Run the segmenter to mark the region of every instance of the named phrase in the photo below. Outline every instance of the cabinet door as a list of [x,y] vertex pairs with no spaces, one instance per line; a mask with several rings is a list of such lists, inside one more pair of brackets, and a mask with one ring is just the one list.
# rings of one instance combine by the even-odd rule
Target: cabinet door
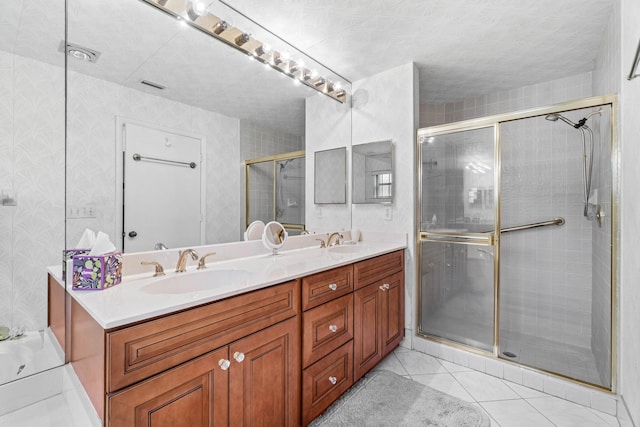
[[295,317],[249,336],[230,345],[229,350],[232,365],[229,371],[229,403],[230,425],[235,426],[296,426],[300,424],[300,365],[299,318]]
[[383,347],[382,354],[383,358],[397,347],[404,336],[404,273],[397,273],[381,281],[378,287],[381,293],[381,330],[382,336],[381,343]]
[[180,426],[199,427],[222,426],[228,425],[228,396],[227,391],[228,371],[220,368],[219,361],[228,359],[227,347],[212,352],[107,397],[107,425],[114,427],[126,427],[130,426],[141,427],[171,427]]
[[376,283],[358,290],[354,294],[354,383],[378,363],[382,359],[381,330],[381,294]]

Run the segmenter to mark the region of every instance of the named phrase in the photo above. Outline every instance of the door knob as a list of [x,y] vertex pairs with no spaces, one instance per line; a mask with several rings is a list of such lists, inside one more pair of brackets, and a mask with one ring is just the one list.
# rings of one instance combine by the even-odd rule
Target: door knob
[[330,325],[329,328],[330,331],[334,333],[337,332],[338,329],[336,325]]
[[128,236],[131,238],[135,238],[137,236],[137,232],[136,231],[132,231],[128,233]]
[[329,288],[334,291],[337,290],[337,284],[333,283],[331,283],[330,285],[329,283]]
[[239,352],[235,352],[233,356],[236,361],[240,363],[244,360],[245,356],[243,353]]
[[218,363],[221,369],[224,370],[228,370],[231,364],[229,360],[224,359],[220,359]]
[[330,376],[329,379],[329,380],[334,386],[337,382],[337,378],[334,376]]

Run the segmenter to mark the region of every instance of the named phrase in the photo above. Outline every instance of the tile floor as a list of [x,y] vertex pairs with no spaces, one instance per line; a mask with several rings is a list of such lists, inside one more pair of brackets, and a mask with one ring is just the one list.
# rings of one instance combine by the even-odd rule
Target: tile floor
[[483,409],[491,418],[492,427],[553,427],[620,426],[618,420],[612,416],[511,382],[421,353],[399,348],[389,356],[375,369],[386,369],[411,378],[433,388],[477,405]]
[[[411,378],[436,389],[477,405],[485,411],[491,418],[492,427],[538,427],[555,426],[560,427],[619,426],[618,420],[613,416],[555,397],[455,364],[418,352],[400,348],[385,359],[376,369],[386,369]],[[63,393],[0,417],[0,427],[97,427],[101,425],[95,415],[86,410],[86,403],[74,387],[73,381],[65,380]]]

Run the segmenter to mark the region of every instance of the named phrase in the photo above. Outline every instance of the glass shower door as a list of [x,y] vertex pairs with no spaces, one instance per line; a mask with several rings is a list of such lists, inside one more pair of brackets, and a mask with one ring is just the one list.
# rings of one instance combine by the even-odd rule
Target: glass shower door
[[420,167],[421,185],[420,251],[421,263],[420,333],[491,351],[494,347],[494,261],[495,201],[494,174],[495,132],[492,126],[459,132],[421,137]]

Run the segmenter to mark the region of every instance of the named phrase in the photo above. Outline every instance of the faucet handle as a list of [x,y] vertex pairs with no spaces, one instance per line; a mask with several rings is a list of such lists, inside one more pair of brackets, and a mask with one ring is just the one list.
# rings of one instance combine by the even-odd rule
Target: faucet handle
[[197,268],[198,270],[205,269],[206,267],[206,263],[205,261],[207,257],[217,255],[215,254],[217,253],[214,252],[206,254],[199,259],[198,267]]
[[326,244],[324,240],[320,238],[318,238],[314,239],[321,242],[320,244],[320,248],[326,248]]
[[154,277],[166,275],[165,274],[163,267],[160,263],[152,261],[141,261],[141,265],[154,265],[155,267],[155,272],[153,276]]

